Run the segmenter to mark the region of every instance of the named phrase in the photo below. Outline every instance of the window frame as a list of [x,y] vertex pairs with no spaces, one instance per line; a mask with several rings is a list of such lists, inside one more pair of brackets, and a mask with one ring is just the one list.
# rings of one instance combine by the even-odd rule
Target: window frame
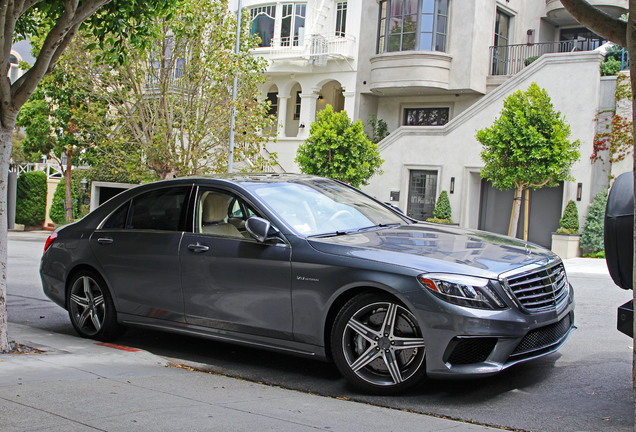
[[346,25],[348,5],[347,1],[336,2],[336,16],[335,29],[334,33],[335,37],[346,37]]
[[[400,16],[402,20],[402,28],[400,32],[392,33],[389,25],[390,21],[399,15],[392,16],[391,11],[395,2],[402,2],[402,9],[404,12],[407,0],[379,0],[379,15],[377,31],[376,53],[381,54],[394,52],[415,51],[447,52],[449,28],[449,21],[451,5],[450,4],[451,0],[433,0],[433,14],[423,11],[423,3],[428,0],[417,0],[417,10],[416,14],[406,14],[403,12]],[[404,17],[416,15],[416,26],[414,32],[404,32]],[[413,48],[404,49],[404,34],[414,34],[414,44]],[[390,36],[400,35],[400,40],[399,49],[395,50],[389,50],[390,42]],[[423,29],[423,16],[432,15],[432,27]],[[423,48],[423,35],[431,33],[431,38],[430,45]],[[445,5],[445,10],[441,12],[439,6],[442,1]],[[443,18],[443,27],[440,23],[440,18]]]
[[[450,120],[450,107],[444,106],[440,106],[436,107],[405,107],[403,110],[402,126],[433,126],[437,127],[446,125]],[[436,111],[440,112],[445,111],[446,113],[446,121],[444,122],[441,121],[437,124],[409,124],[408,117],[409,117],[409,113],[414,111],[424,111],[429,112]],[[438,113],[437,118],[439,120],[443,120]]]

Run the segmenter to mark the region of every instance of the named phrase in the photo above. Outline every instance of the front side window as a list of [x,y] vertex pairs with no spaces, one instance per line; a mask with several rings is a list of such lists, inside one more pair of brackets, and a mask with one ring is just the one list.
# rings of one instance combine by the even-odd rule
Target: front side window
[[421,51],[435,51],[446,52],[449,0],[380,0],[380,14],[378,32],[378,53],[416,50]]
[[274,34],[276,11],[276,5],[270,5],[268,6],[261,6],[250,9],[251,25],[251,34],[259,36],[261,40],[258,47],[270,47]]
[[403,124],[407,126],[438,126],[445,125],[449,120],[449,108],[407,108],[405,111],[404,122]]

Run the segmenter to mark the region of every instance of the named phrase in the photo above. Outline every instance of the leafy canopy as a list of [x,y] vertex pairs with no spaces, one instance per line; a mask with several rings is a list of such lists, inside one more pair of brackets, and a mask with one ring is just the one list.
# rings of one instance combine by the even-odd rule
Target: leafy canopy
[[380,174],[383,161],[380,157],[378,146],[370,141],[363,131],[363,123],[359,120],[353,124],[345,111],[335,112],[330,104],[325,109],[317,114],[317,119],[310,127],[310,135],[304,143],[299,146],[296,158],[296,162],[303,173],[319,175],[340,180],[350,184],[355,187],[368,184],[369,179],[376,174]]
[[476,138],[484,146],[481,156],[485,164],[481,172],[482,177],[492,182],[493,186],[501,190],[529,187],[535,189],[545,186],[554,187],[561,181],[570,180],[569,170],[580,157],[579,149],[580,141],[569,141],[570,127],[559,112],[555,110],[546,91],[540,88],[536,83],[532,83],[526,91],[519,90],[506,98],[500,117],[490,126],[477,132]]

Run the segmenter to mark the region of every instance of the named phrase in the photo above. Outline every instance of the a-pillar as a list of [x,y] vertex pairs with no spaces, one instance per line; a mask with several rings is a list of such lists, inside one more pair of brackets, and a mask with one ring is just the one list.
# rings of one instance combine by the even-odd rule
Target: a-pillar
[[277,131],[277,137],[286,137],[287,110],[289,96],[278,96],[278,108]]
[[298,138],[303,139],[307,138],[309,136],[310,126],[315,120],[316,114],[316,103],[318,96],[317,92],[310,93],[300,93],[301,101],[300,119],[299,121],[301,125],[304,125],[304,128],[299,128]]

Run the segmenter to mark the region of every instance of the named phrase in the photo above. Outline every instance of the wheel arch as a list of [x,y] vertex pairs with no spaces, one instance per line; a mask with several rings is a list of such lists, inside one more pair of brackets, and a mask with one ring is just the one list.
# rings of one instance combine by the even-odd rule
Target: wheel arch
[[368,285],[361,285],[352,287],[338,294],[331,304],[324,323],[323,336],[326,357],[330,360],[332,359],[331,344],[331,335],[333,327],[335,323],[336,316],[346,303],[358,295],[363,294],[378,294],[388,296],[404,304],[404,300],[399,297],[395,292],[383,287]]
[[85,263],[81,263],[72,268],[68,273],[65,279],[64,292],[64,299],[65,309],[69,310],[68,309],[68,294],[71,287],[71,282],[75,277],[78,274],[84,271],[92,272],[96,274],[101,277],[104,281],[106,285],[104,288],[108,290],[116,306],[116,299],[105,278],[103,274],[95,267],[89,264]]

